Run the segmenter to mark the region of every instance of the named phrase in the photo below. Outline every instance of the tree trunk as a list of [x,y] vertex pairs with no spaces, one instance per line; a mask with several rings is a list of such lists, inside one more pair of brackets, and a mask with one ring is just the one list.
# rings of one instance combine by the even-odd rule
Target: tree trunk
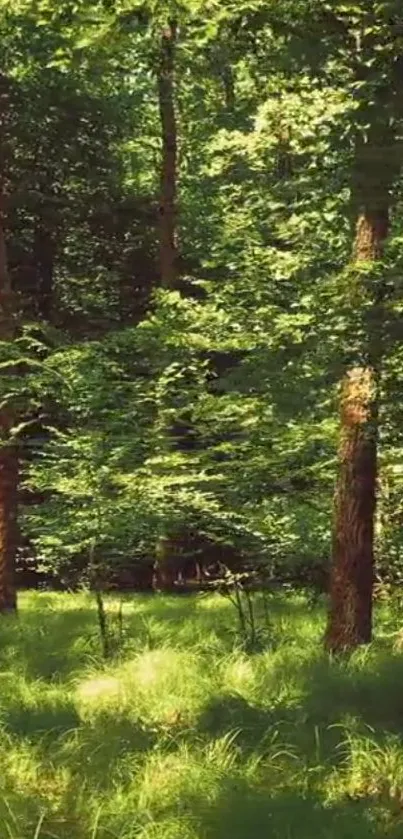
[[375,372],[369,367],[357,367],[348,372],[341,386],[341,435],[339,451],[339,474],[335,498],[335,520],[333,538],[333,566],[331,578],[331,604],[327,637],[327,647],[333,651],[349,649],[371,640],[373,568],[373,546],[377,467],[377,413]]
[[178,575],[181,569],[180,556],[180,548],[176,539],[170,534],[165,534],[159,538],[156,549],[155,576],[155,588],[162,591],[172,591],[178,578]]
[[[5,406],[0,409],[0,613],[13,612],[16,608],[15,565],[17,542],[17,506],[18,484],[18,457],[16,447],[8,441],[13,422],[10,410]],[[4,216],[0,207],[0,342],[12,341],[15,336],[15,324],[13,298],[8,271],[4,231]]]
[[[341,425],[339,451],[339,472],[335,496],[331,581],[330,586],[330,607],[325,647],[334,652],[350,650],[361,644],[370,642],[372,631],[372,598],[374,571],[374,527],[376,502],[379,390],[379,376],[382,357],[381,337],[382,325],[382,307],[378,296],[372,307],[372,321],[367,324],[367,344],[363,353],[368,362],[365,366],[357,365],[347,372],[340,389],[340,411]],[[361,263],[371,266],[381,257],[383,245],[388,234],[388,215],[386,206],[379,205],[373,212],[366,210],[360,214],[357,221],[352,263],[359,269]]]
[[396,48],[396,39],[392,21],[368,7],[368,20],[362,20],[362,30],[356,38],[358,52],[352,58],[360,99],[355,115],[357,137],[352,175],[352,199],[355,207],[356,225],[349,287],[346,291],[346,302],[361,308],[361,329],[355,341],[356,364],[346,373],[340,389],[341,428],[339,450],[339,472],[335,495],[332,562],[330,585],[330,607],[325,641],[327,649],[333,652],[352,650],[360,644],[370,642],[372,633],[372,605],[374,574],[374,546],[377,485],[377,462],[380,383],[384,338],[386,283],[379,275],[380,262],[389,230],[389,220],[394,186],[401,170],[401,151],[400,132],[403,113],[403,61],[400,48],[391,52],[390,46]]
[[[177,23],[171,20],[162,31],[158,72],[158,90],[162,143],[161,175],[159,217],[160,244],[159,249],[160,271],[160,281],[163,288],[174,289],[177,281],[176,211],[177,177],[177,132],[175,108],[175,84],[174,80],[175,60],[175,50],[177,38]],[[154,587],[159,590],[168,591],[173,590],[177,578],[178,564],[178,546],[172,533],[166,532],[159,537],[156,548]],[[163,449],[169,447],[167,432],[161,431],[164,436]]]
[[177,133],[175,109],[175,92],[174,83],[175,51],[177,36],[177,25],[176,21],[170,21],[163,31],[161,41],[160,60],[158,76],[158,88],[162,141],[161,189],[159,210],[160,218],[160,271],[161,285],[169,290],[175,288],[177,277],[176,220],[177,166]]
[[[10,441],[10,434],[13,424],[12,413],[6,403],[0,407],[0,613],[12,612],[16,611],[15,565],[17,542],[17,504],[18,482],[18,457],[16,448]],[[14,340],[16,332],[16,325],[14,300],[8,268],[4,224],[4,179],[6,143],[8,127],[10,86],[8,78],[0,73],[0,244],[0,342],[10,342]],[[5,402],[4,386],[0,397],[0,402]]]

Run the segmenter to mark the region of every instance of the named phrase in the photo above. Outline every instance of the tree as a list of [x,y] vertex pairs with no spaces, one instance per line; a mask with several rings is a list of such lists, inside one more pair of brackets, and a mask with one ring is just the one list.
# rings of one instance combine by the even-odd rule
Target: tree
[[175,61],[175,52],[177,36],[177,21],[172,19],[163,29],[161,37],[160,54],[158,72],[158,97],[161,126],[162,145],[161,156],[161,190],[159,211],[160,247],[160,275],[162,287],[168,290],[175,289],[177,277],[177,247],[176,243],[177,233],[176,227],[177,211],[176,205],[177,185],[177,130],[175,108],[175,89],[174,85]]
[[383,359],[384,307],[386,280],[382,257],[389,231],[392,195],[400,165],[400,148],[396,139],[396,112],[395,99],[401,91],[401,58],[389,49],[394,30],[382,18],[377,20],[372,13],[362,16],[360,23],[365,34],[360,37],[356,71],[360,100],[357,119],[360,132],[356,142],[352,189],[353,203],[356,215],[354,246],[346,296],[354,308],[361,307],[363,320],[358,339],[351,353],[352,365],[346,372],[340,388],[340,405],[341,423],[339,453],[339,470],[335,498],[332,568],[330,593],[331,603],[326,638],[326,647],[334,652],[349,649],[371,640],[372,626],[372,596],[374,572],[374,529],[378,473],[377,464],[381,375]]
[[[3,385],[1,397],[0,420],[1,441],[0,456],[0,612],[12,612],[16,610],[15,569],[15,562],[17,543],[17,503],[18,481],[18,455],[16,445],[10,438],[14,422],[14,417],[9,401],[10,397],[5,386],[7,379],[3,371]],[[1,74],[0,79],[0,248],[0,341],[6,349],[8,344],[13,341],[16,335],[15,301],[11,286],[8,268],[5,229],[4,161],[5,129],[8,120],[9,80]]]
[[[161,37],[158,73],[158,96],[162,143],[161,158],[161,188],[159,212],[159,227],[160,239],[159,254],[161,287],[169,291],[175,289],[177,278],[176,214],[177,176],[177,132],[175,108],[174,76],[175,68],[175,51],[177,36],[177,21],[171,18],[163,29]],[[178,546],[173,534],[163,533],[158,540],[156,550],[156,582],[159,589],[171,590],[176,579],[178,566]],[[166,446],[167,440],[162,429],[162,441]]]

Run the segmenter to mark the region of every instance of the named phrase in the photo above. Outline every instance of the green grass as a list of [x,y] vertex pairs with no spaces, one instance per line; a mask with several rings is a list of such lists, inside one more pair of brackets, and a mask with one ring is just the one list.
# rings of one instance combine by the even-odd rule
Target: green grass
[[[385,604],[377,615],[376,641],[346,661],[332,661],[322,653],[323,605],[310,609],[302,597],[276,598],[270,605],[270,621],[255,651],[246,652],[237,636],[236,613],[229,602],[217,596],[168,597],[136,596],[123,598],[123,638],[119,652],[106,665],[101,659],[94,602],[86,593],[71,595],[26,593],[20,597],[20,619],[0,619],[0,839],[375,839],[403,837],[403,656],[394,635],[399,627],[399,611]],[[120,600],[107,598],[108,615],[116,621]]]

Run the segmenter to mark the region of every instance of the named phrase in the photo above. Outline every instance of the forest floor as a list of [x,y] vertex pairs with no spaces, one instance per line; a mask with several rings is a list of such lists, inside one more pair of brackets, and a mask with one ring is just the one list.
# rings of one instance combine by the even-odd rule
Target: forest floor
[[400,618],[396,607],[384,606],[377,613],[376,641],[347,661],[331,661],[320,651],[324,625],[324,606],[310,607],[302,596],[277,597],[270,602],[269,617],[254,650],[245,651],[236,635],[237,618],[233,605],[219,595],[179,597],[137,595],[106,599],[111,628],[118,634],[118,606],[123,603],[123,633],[112,661],[102,663],[94,603],[88,594],[22,593],[19,619],[0,619],[0,839],[239,839],[403,839],[403,655],[395,642]]

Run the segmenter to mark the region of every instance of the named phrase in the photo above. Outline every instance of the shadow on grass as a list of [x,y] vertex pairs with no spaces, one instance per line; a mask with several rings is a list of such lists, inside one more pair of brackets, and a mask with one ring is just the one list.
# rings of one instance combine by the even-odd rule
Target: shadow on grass
[[99,647],[97,632],[95,612],[90,609],[73,609],[59,613],[54,608],[37,611],[27,611],[17,618],[10,617],[2,618],[0,626],[0,669],[14,669],[32,679],[43,679],[51,681],[66,677],[76,668],[82,666],[90,656],[97,652]]
[[260,748],[262,740],[270,729],[279,731],[286,741],[291,741],[308,760],[338,762],[337,747],[352,729],[368,735],[371,728],[374,737],[382,737],[387,733],[403,736],[403,656],[373,645],[367,654],[363,650],[349,661],[338,661],[313,653],[312,658],[304,659],[286,657],[282,679],[298,686],[299,695],[296,699],[292,691],[280,699],[271,685],[270,696],[261,695],[259,704],[234,693],[213,697],[205,707],[198,721],[198,730],[204,736],[220,736],[231,730],[239,730],[238,744],[246,753]]
[[2,710],[1,719],[6,731],[12,734],[32,739],[41,738],[49,733],[55,739],[80,725],[80,719],[72,703],[67,699],[62,698],[56,703],[45,696],[41,696],[39,706],[17,700]]
[[398,838],[401,834],[396,824],[396,832],[389,831],[384,833],[379,833],[379,823],[375,824],[371,810],[363,804],[348,801],[332,806],[326,806],[320,795],[313,793],[283,792],[271,793],[269,789],[256,792],[240,782],[223,788],[220,796],[213,807],[202,816],[205,839],[222,839],[227,836],[233,839],[264,839],[268,837],[272,839],[381,839],[385,836]]
[[244,697],[235,695],[229,695],[212,698],[203,711],[198,722],[198,730],[201,734],[216,737],[224,734],[229,731],[236,730],[240,732],[240,741],[244,747],[249,746],[252,750],[257,746],[273,720],[272,714],[268,711],[257,707],[249,703]]
[[342,717],[349,715],[359,717],[364,724],[393,732],[401,732],[403,728],[403,657],[390,651],[386,651],[374,645],[367,658],[360,661],[341,663],[324,658],[307,665],[303,675],[305,682],[304,690],[306,695],[304,707],[308,719],[324,725],[335,723]]
[[63,746],[62,754],[76,778],[81,777],[84,784],[91,776],[91,783],[100,789],[110,787],[111,779],[116,767],[119,767],[119,783],[129,783],[132,779],[138,757],[152,750],[158,739],[157,733],[148,729],[139,722],[122,718],[115,718],[109,715],[100,715],[95,725],[82,725],[65,739]]

